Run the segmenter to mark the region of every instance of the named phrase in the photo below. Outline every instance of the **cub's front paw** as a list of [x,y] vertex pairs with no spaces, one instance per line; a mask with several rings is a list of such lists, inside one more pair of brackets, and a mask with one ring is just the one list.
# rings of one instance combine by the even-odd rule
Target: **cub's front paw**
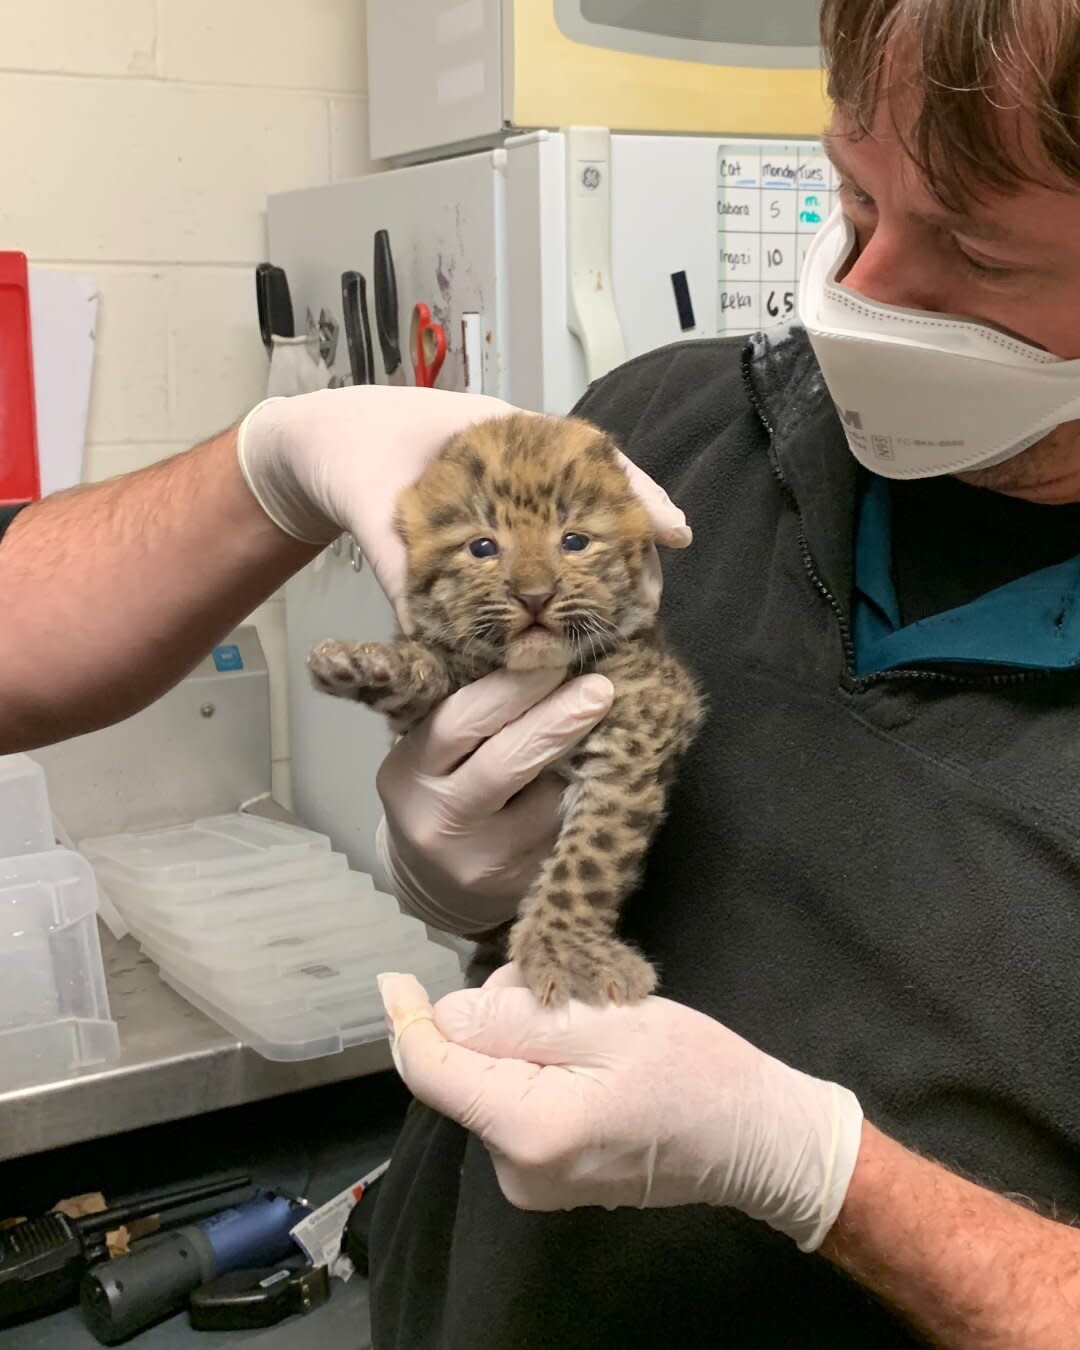
[[545,1006],[560,1006],[571,998],[594,1004],[635,1002],[652,993],[657,983],[656,972],[649,962],[630,946],[608,935],[554,933],[533,921],[523,920],[516,925],[511,935],[510,956],[516,961],[529,988]]
[[308,668],[314,687],[322,692],[371,704],[391,691],[394,672],[393,655],[383,643],[352,643],[334,639],[327,639],[312,649],[308,658]]

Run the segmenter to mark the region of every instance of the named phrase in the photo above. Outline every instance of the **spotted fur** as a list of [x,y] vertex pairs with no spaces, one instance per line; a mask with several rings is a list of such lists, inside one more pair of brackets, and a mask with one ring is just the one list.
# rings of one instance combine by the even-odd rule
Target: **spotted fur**
[[477,425],[451,440],[416,483],[399,498],[396,525],[407,547],[410,635],[387,644],[326,641],[313,650],[308,662],[316,688],[366,703],[388,717],[395,731],[404,733],[450,693],[497,668],[556,667],[573,675],[596,670],[613,681],[616,701],[604,720],[556,768],[567,780],[559,840],[522,902],[508,947],[531,988],[548,1004],[574,997],[593,1002],[636,1000],[652,991],[657,979],[651,964],[616,935],[620,905],[639,880],[646,849],[664,814],[666,794],[676,765],[702,723],[703,704],[693,679],[660,638],[647,582],[652,540],[650,522],[620,466],[612,440],[583,420],[517,416]]

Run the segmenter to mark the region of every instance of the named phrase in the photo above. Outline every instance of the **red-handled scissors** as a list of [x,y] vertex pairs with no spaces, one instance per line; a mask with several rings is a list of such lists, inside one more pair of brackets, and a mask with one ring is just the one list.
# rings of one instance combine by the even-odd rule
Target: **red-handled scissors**
[[447,348],[445,329],[439,324],[432,321],[429,306],[423,302],[418,302],[414,307],[410,332],[410,349],[417,386],[430,387],[434,385],[445,359]]

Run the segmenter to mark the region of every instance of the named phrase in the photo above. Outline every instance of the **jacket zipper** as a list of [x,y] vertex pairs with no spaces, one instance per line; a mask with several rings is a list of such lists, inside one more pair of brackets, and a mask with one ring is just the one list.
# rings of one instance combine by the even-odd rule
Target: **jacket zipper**
[[993,675],[967,676],[932,670],[886,670],[859,677],[854,674],[855,659],[853,639],[843,608],[816,570],[806,534],[804,519],[796,496],[780,467],[774,448],[775,429],[761,402],[750,374],[749,354],[747,350],[741,364],[743,382],[752,407],[767,433],[770,441],[769,456],[772,472],[796,514],[798,543],[803,564],[811,583],[832,609],[838,624],[844,657],[846,680],[855,691],[862,691],[879,683],[929,682],[962,687],[1004,687],[1031,682],[1066,672],[1045,670],[1032,670]]

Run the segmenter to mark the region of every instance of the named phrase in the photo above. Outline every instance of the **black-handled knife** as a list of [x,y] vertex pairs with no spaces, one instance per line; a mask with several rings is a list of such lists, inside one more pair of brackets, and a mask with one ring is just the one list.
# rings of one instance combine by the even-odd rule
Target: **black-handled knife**
[[388,230],[380,229],[374,236],[374,278],[376,321],[383,361],[388,383],[405,385],[405,376],[400,347],[400,338],[397,283]]
[[345,271],[341,278],[343,314],[353,385],[374,384],[374,363],[371,336],[366,297],[366,280],[359,272]]
[[268,354],[272,348],[272,336],[291,338],[295,335],[294,320],[290,293],[284,269],[264,261],[256,266],[256,290],[258,315],[261,337]]
[[255,273],[258,320],[261,339],[269,355],[272,345],[270,291],[270,273],[273,265],[264,262],[257,265]]

